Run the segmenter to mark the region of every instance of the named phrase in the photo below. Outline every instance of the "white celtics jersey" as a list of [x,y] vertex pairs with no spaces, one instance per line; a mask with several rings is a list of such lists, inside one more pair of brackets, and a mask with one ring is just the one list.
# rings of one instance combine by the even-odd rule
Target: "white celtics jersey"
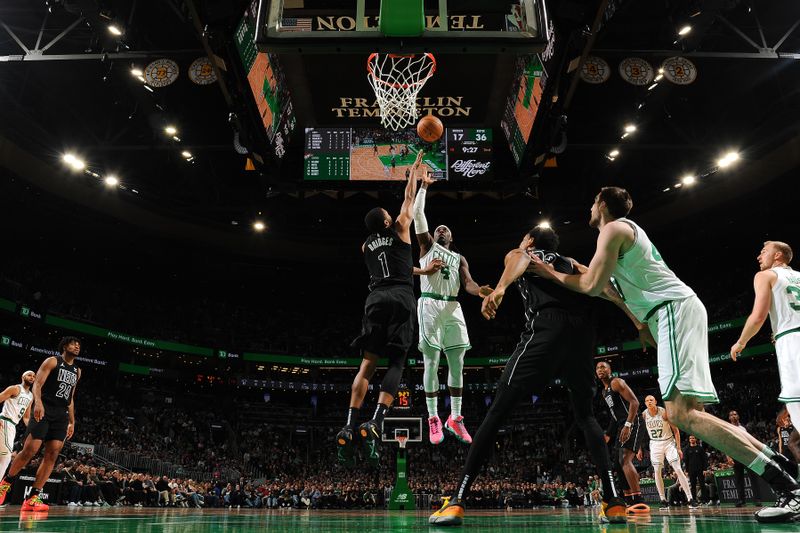
[[427,267],[434,259],[439,259],[443,261],[444,265],[442,269],[430,276],[420,276],[421,292],[440,296],[453,297],[457,297],[460,287],[460,275],[459,271],[461,259],[460,254],[451,251],[437,243],[434,242],[429,250],[420,260],[420,266],[423,268]]
[[772,300],[769,313],[773,335],[776,340],[787,333],[796,332],[800,333],[800,273],[788,267],[778,267],[770,269],[777,275],[777,279],[772,289]]
[[28,407],[33,399],[32,392],[25,389],[22,385],[18,385],[19,391],[16,397],[10,398],[5,401],[0,416],[11,421],[15,424],[19,423]]
[[644,321],[650,311],[669,301],[683,299],[694,295],[694,291],[685,284],[668,268],[663,259],[642,228],[629,219],[621,218],[617,220],[631,226],[636,234],[632,247],[620,256],[611,278],[612,283],[624,300],[626,305],[640,321]]
[[645,408],[644,416],[646,427],[651,441],[665,441],[672,440],[674,437],[670,424],[665,421],[663,416],[665,411],[663,407],[657,407],[657,414],[651,416],[649,410]]

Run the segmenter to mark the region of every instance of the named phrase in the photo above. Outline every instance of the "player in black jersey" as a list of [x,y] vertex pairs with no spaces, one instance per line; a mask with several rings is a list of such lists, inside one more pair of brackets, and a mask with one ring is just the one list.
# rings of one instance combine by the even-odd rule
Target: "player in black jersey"
[[74,397],[75,389],[80,378],[80,370],[75,364],[75,358],[79,355],[81,346],[80,340],[75,337],[63,337],[58,346],[61,355],[47,358],[40,366],[32,389],[33,395],[33,418],[27,426],[27,434],[23,449],[17,454],[0,485],[0,504],[3,503],[19,473],[38,452],[44,442],[45,447],[44,456],[37,470],[34,482],[29,496],[22,505],[21,511],[47,511],[49,506],[43,502],[40,493],[52,470],[65,441],[73,435],[75,426]]
[[346,424],[336,436],[338,461],[346,466],[355,465],[354,440],[358,410],[362,406],[379,357],[388,358],[388,368],[382,382],[377,406],[373,418],[357,427],[362,440],[366,460],[376,467],[380,458],[378,448],[384,418],[394,399],[400,382],[407,354],[414,338],[416,302],[413,291],[412,273],[413,269],[410,227],[413,217],[413,204],[417,187],[416,171],[423,157],[421,150],[413,164],[405,190],[404,200],[398,216],[394,222],[386,209],[374,208],[366,214],[365,223],[370,233],[362,245],[362,250],[370,277],[369,294],[366,300],[361,333],[351,344],[362,352],[362,362],[351,388],[351,395]]
[[465,496],[486,459],[491,456],[497,433],[504,420],[521,400],[541,393],[554,378],[560,378],[569,390],[576,423],[582,430],[588,449],[601,477],[603,489],[603,518],[610,521],[623,523],[626,519],[626,506],[614,486],[611,463],[602,430],[593,415],[593,400],[595,389],[592,360],[594,339],[591,312],[592,300],[540,278],[530,270],[531,256],[535,255],[565,273],[572,272],[579,266],[571,260],[556,253],[560,239],[551,228],[536,227],[525,235],[520,247],[506,254],[504,272],[494,291],[484,299],[482,314],[488,319],[494,318],[508,286],[515,283],[523,299],[526,325],[519,342],[507,363],[498,384],[494,400],[471,445],[456,491],[428,521],[433,525],[459,525],[463,522]]
[[[793,426],[788,410],[785,407],[778,416],[777,420],[778,450],[781,455],[793,456],[795,465],[800,464],[800,434],[797,428]],[[791,452],[789,455],[785,454],[787,449]],[[790,473],[794,473],[798,470],[796,469]]]
[[640,461],[642,457],[641,452],[646,434],[640,423],[639,409],[640,403],[635,394],[623,379],[612,376],[609,362],[600,361],[596,366],[595,370],[597,377],[603,384],[603,398],[608,407],[612,419],[606,432],[606,442],[611,441],[616,452],[621,470],[621,478],[627,482],[625,493],[626,498],[634,510],[649,510],[641,496],[638,473],[633,463],[634,454]]

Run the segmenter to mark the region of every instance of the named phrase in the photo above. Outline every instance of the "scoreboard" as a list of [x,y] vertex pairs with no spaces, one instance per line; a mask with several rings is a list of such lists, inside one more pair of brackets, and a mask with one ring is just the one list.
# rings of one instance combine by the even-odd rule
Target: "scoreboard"
[[448,174],[450,179],[473,179],[490,175],[492,161],[492,129],[447,129]]
[[446,129],[442,138],[433,143],[424,142],[417,137],[415,129],[389,133],[381,128],[307,128],[304,149],[304,179],[336,181],[349,180],[404,181],[419,151],[425,151],[423,162],[435,180],[473,180],[490,177],[492,168],[492,130],[488,128],[458,128]]
[[348,180],[350,176],[350,154],[352,130],[348,128],[338,129],[328,128],[330,129],[308,129],[306,133],[304,164],[304,175],[306,179],[325,180]]

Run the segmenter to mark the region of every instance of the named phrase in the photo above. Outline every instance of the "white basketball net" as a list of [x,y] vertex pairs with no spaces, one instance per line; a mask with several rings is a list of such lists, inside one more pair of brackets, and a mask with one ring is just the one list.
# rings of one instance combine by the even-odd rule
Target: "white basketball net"
[[416,102],[417,95],[428,79],[432,76],[436,69],[436,60],[432,54],[408,55],[384,54],[373,53],[369,56],[367,64],[369,82],[375,92],[380,111],[382,125],[387,129],[397,130],[405,128],[413,124],[417,120],[418,114]]

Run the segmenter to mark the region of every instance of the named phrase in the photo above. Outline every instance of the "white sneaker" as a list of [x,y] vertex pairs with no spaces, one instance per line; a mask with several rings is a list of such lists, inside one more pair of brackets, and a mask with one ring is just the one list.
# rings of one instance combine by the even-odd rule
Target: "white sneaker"
[[800,488],[791,492],[784,492],[780,493],[777,500],[773,506],[763,508],[755,513],[756,520],[763,523],[788,522],[796,518],[800,518]]
[[67,506],[70,507],[77,507],[77,503],[75,502],[68,502]]

